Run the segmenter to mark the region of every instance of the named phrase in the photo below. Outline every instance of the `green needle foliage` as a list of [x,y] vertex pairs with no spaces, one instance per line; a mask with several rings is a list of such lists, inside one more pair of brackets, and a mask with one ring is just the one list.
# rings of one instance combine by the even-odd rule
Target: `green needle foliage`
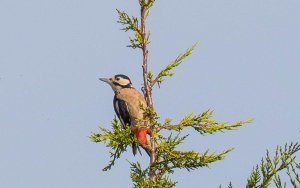
[[[174,74],[174,72],[171,72],[171,70],[180,65],[186,57],[188,57],[196,47],[197,47],[198,43],[195,43],[192,47],[187,49],[184,53],[178,55],[176,59],[172,61],[164,68],[160,71],[155,80],[150,79],[152,86],[157,82],[158,86],[160,86],[160,84],[165,80],[162,78],[169,76],[173,76]],[[149,77],[152,78],[152,77],[153,76]]]
[[[252,171],[247,181],[246,188],[266,188],[272,185],[278,188],[289,188],[291,187],[296,188],[300,188],[300,179],[299,175],[300,169],[300,163],[296,161],[296,154],[300,149],[300,144],[298,143],[285,144],[285,147],[277,146],[277,148],[274,157],[271,157],[268,149],[266,156],[262,158],[260,164],[255,166]],[[286,176],[288,176],[289,182],[282,182],[281,177],[278,173],[285,172]],[[228,187],[233,187],[231,183]]]
[[171,121],[171,119],[166,119],[164,125],[159,126],[162,128],[170,130],[179,131],[183,129],[185,127],[192,127],[198,132],[203,135],[208,134],[212,134],[219,131],[222,132],[225,130],[235,130],[239,127],[247,123],[251,123],[254,119],[250,119],[236,122],[230,125],[226,125],[226,123],[224,122],[218,122],[212,119],[210,119],[212,116],[213,112],[212,110],[208,110],[198,115],[195,115],[192,113],[187,114],[177,125],[170,125]]
[[[212,119],[213,110],[208,110],[197,115],[190,113],[186,115],[176,124],[172,124],[171,118],[167,118],[164,122],[160,122],[159,117],[154,108],[152,97],[153,88],[156,84],[161,85],[166,77],[174,76],[173,69],[178,67],[195,49],[198,43],[193,45],[184,52],[180,54],[172,61],[163,68],[156,76],[150,71],[148,71],[148,56],[149,52],[147,46],[149,44],[150,32],[146,30],[146,22],[150,9],[154,4],[155,0],[139,0],[140,10],[140,17],[130,16],[125,11],[117,10],[119,17],[118,23],[122,24],[122,30],[126,32],[130,31],[134,34],[129,39],[129,43],[128,47],[141,50],[143,55],[142,70],[144,83],[143,92],[148,107],[140,108],[144,111],[145,119],[138,120],[147,128],[150,139],[146,145],[141,146],[150,153],[150,162],[146,169],[143,170],[139,162],[129,162],[131,171],[130,174],[134,187],[139,188],[151,187],[160,188],[170,188],[175,186],[177,182],[170,179],[169,175],[178,169],[184,169],[188,171],[210,166],[210,164],[223,159],[233,148],[218,152],[210,152],[207,150],[203,152],[178,150],[178,146],[184,142],[188,135],[181,136],[181,131],[186,128],[191,127],[201,136],[229,130],[235,130],[244,124],[252,122],[252,119],[240,121],[230,124],[223,122],[219,122]],[[112,122],[112,126],[111,130],[100,127],[99,132],[92,132],[89,137],[92,141],[104,143],[107,148],[109,148],[110,160],[107,166],[102,169],[105,171],[110,170],[115,164],[116,160],[120,158],[122,153],[126,151],[128,146],[138,142],[132,133],[130,126],[123,127],[115,117]],[[161,134],[160,130],[165,130],[167,137]],[[291,169],[289,174],[293,174],[293,169]]]
[[111,131],[107,129],[100,127],[100,133],[92,132],[89,138],[93,141],[97,143],[98,142],[103,142],[106,146],[106,147],[110,148],[110,152],[109,150],[111,160],[107,166],[103,168],[103,172],[104,171],[110,170],[113,165],[115,164],[115,160],[119,158],[120,158],[121,154],[126,151],[128,145],[130,146],[137,141],[134,136],[133,138],[132,136],[131,129],[128,125],[124,128],[118,120],[117,120],[115,116],[111,123],[112,125],[112,129]]
[[[287,144],[283,147],[278,146],[276,150],[275,156],[272,158],[269,153],[269,151],[267,151],[266,157],[262,159],[260,165],[255,167],[252,171],[250,176],[247,181],[247,188],[255,188],[257,187],[264,188],[269,186],[273,180],[277,188],[278,187],[284,187],[281,181],[280,177],[278,173],[283,170],[287,170],[287,174],[290,178],[292,184],[294,188],[300,187],[300,182],[296,182],[298,176],[298,181],[300,176],[296,173],[295,166],[297,169],[297,164],[295,161],[296,158],[295,153],[300,150],[300,143],[290,143],[292,144]],[[294,169],[293,174],[296,178],[293,178],[290,169]]]
[[119,16],[119,21],[117,22],[121,24],[125,26],[120,30],[124,30],[126,32],[130,30],[137,32],[139,31],[139,25],[138,18],[131,16],[133,17],[128,16],[128,14],[123,11],[117,9],[117,12]]
[[210,154],[208,150],[201,154],[199,152],[191,151],[180,151],[176,150],[176,146],[182,143],[188,135],[180,137],[178,133],[175,137],[171,133],[168,137],[164,137],[159,134],[158,143],[158,153],[157,155],[158,161],[156,169],[157,169],[160,176],[164,175],[166,172],[173,173],[176,168],[189,170],[194,170],[200,167],[208,167],[209,164],[216,161],[224,159],[225,155],[233,149],[229,149],[224,151],[220,153],[216,153],[214,152]]

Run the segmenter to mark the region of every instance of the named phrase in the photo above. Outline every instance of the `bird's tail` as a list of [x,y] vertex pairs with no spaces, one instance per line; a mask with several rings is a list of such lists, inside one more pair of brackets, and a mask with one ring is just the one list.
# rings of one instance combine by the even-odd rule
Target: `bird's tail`
[[137,150],[139,150],[140,155],[141,153],[141,152],[137,143],[133,143],[132,146],[132,150],[134,157],[137,153]]
[[[141,156],[142,154],[138,143],[133,143],[132,145],[132,149],[134,156],[138,153],[137,152],[138,150]],[[150,155],[150,151],[146,148],[144,148],[141,144],[141,146],[145,151],[148,155],[149,157]]]

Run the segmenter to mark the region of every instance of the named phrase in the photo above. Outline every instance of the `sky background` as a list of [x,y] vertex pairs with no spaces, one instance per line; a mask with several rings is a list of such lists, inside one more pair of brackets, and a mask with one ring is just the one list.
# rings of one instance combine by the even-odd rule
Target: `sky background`
[[[97,131],[99,125],[109,129],[114,113],[112,103],[113,93],[109,87],[97,79],[101,77],[107,77],[121,73],[129,76],[137,89],[142,85],[141,52],[127,48],[129,34],[119,30],[121,26],[117,22],[116,8],[127,11],[130,15],[139,15],[137,1],[59,0],[0,0],[0,188],[66,188],[133,187],[129,175],[129,166],[125,159],[138,160],[147,165],[148,160],[146,155],[133,158],[130,149],[110,172],[100,171],[110,159],[103,143],[95,144],[87,138],[91,131]],[[299,141],[300,117],[300,0],[233,0],[229,1],[217,0],[208,1],[198,0],[157,0],[150,15],[147,27],[152,32],[149,53],[149,67],[156,73],[181,52],[198,41],[199,45],[194,53],[176,70],[176,74],[162,85],[161,89],[154,88],[154,105],[162,120],[168,116],[176,122],[189,112],[199,113],[209,109],[215,109],[214,118],[219,121],[231,122],[255,117],[254,122],[234,131],[204,136],[199,135],[189,129],[184,132],[190,134],[182,148],[204,151],[208,148],[212,151],[220,151],[233,147],[237,148],[228,155],[225,160],[211,164],[210,168],[203,168],[190,172],[183,170],[176,171],[171,177],[179,182],[177,187],[216,187],[220,184],[226,187],[231,180],[235,187],[245,187],[246,180],[253,166],[259,163],[267,148],[273,151],[277,145],[292,141]]]

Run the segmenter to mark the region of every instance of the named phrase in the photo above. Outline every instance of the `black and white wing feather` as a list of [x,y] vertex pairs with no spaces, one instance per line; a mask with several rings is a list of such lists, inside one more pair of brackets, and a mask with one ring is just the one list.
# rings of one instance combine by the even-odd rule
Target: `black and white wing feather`
[[[123,100],[119,99],[115,96],[113,101],[114,107],[114,109],[116,113],[124,128],[125,128],[126,124],[128,126],[131,126],[131,119],[129,113],[128,107],[126,102]],[[137,151],[138,150],[141,155],[141,152],[138,144],[136,143],[135,142],[132,146],[133,154],[136,155]]]
[[125,101],[124,101],[120,99],[119,99],[115,96],[113,101],[114,107],[114,109],[119,119],[124,127],[127,125],[128,126],[132,125],[131,124],[131,121],[129,113],[128,107]]

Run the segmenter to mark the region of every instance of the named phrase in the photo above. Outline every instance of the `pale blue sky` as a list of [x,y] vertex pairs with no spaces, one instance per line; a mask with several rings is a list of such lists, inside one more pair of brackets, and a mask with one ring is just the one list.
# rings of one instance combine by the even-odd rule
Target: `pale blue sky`
[[[137,1],[61,0],[0,0],[0,170],[0,188],[67,188],[132,187],[129,175],[129,166],[125,159],[140,160],[145,166],[148,160],[146,156],[134,158],[129,150],[110,172],[101,171],[109,159],[106,149],[103,144],[93,144],[87,137],[91,131],[96,131],[99,125],[108,128],[114,115],[112,104],[113,93],[109,87],[98,81],[98,77],[103,77],[121,73],[130,76],[135,86],[140,89],[142,81],[140,52],[124,47],[128,44],[128,34],[118,30],[122,27],[116,23],[117,19],[116,8],[124,10],[131,14],[138,15]],[[237,187],[244,187],[247,178],[253,166],[258,163],[267,148],[274,150],[276,145],[291,141],[299,141],[300,117],[300,0],[233,0],[229,1],[215,0],[211,1],[193,0],[157,0],[149,19],[148,27],[152,32],[152,42],[150,48],[150,68],[156,73],[167,63],[196,41],[200,42],[199,47],[176,72],[172,79],[168,79],[162,87],[154,90],[154,104],[161,117],[171,117],[176,122],[189,111],[201,112],[210,108],[215,110],[215,119],[222,121],[232,121],[250,118],[256,118],[255,122],[236,131],[203,136],[187,131],[191,135],[183,147],[200,151],[204,151],[209,148],[213,151],[236,147],[225,160],[212,164],[210,168],[203,168],[189,173],[184,170],[177,171],[172,177],[179,182],[177,187],[216,187],[220,184],[227,185],[230,180]]]

